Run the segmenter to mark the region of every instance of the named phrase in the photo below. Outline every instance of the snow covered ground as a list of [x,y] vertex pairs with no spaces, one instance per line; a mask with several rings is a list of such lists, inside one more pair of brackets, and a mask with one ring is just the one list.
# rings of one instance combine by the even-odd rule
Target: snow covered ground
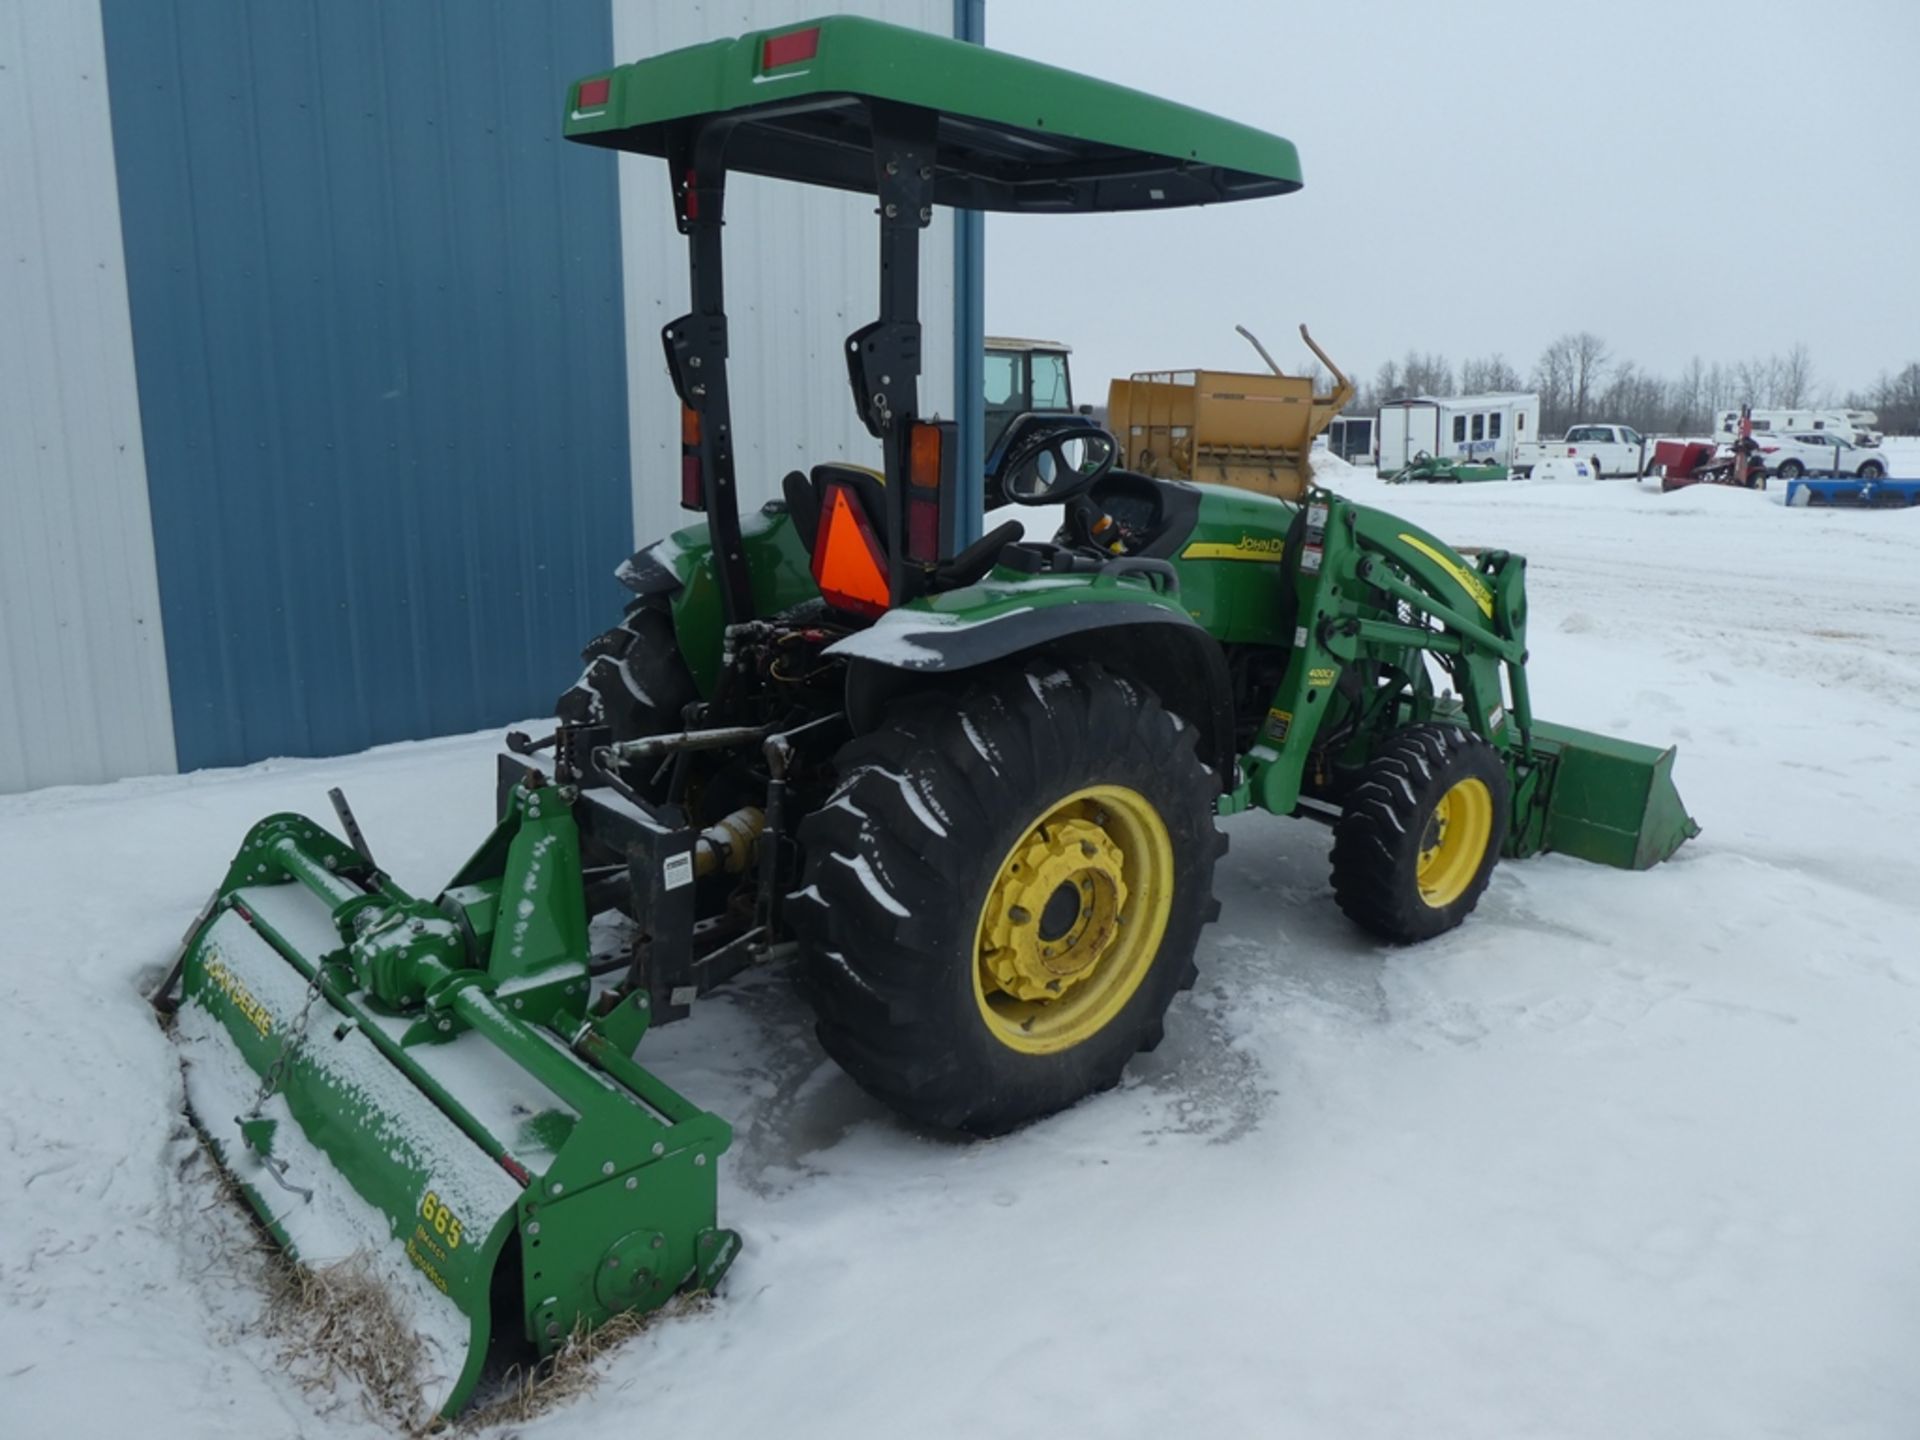
[[[596,1393],[518,1430],[530,1440],[762,1436],[1685,1437],[1912,1437],[1920,1428],[1920,891],[1911,857],[1920,799],[1920,513],[1790,512],[1772,495],[1605,484],[1394,488],[1346,471],[1332,484],[1466,544],[1502,544],[1531,557],[1533,693],[1543,716],[1681,748],[1676,781],[1705,832],[1669,864],[1637,876],[1552,857],[1502,867],[1467,927],[1415,950],[1386,950],[1356,935],[1332,906],[1322,829],[1253,815],[1236,818],[1198,988],[1174,1006],[1165,1043],[1119,1090],[1001,1142],[952,1145],[905,1130],[822,1059],[800,1002],[777,975],[756,976],[645,1043],[642,1060],[739,1130],[722,1175],[723,1216],[747,1241],[717,1306],[655,1326],[612,1356]],[[326,815],[325,786],[343,782],[378,853],[403,882],[430,893],[490,820],[493,735],[384,748],[362,756],[0,798],[0,987],[0,1431],[19,1437],[359,1436],[381,1433],[350,1404],[318,1405],[279,1373],[231,1212],[211,1195],[179,1117],[179,1072],[139,997],[254,818],[285,807]],[[1920,473],[1920,444],[1908,444],[1895,473]]]

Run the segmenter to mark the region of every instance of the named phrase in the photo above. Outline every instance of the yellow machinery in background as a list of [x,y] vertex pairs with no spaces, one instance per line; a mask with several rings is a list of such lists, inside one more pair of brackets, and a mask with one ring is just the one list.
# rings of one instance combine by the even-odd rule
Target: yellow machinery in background
[[1233,486],[1286,499],[1298,499],[1311,476],[1309,453],[1312,443],[1356,393],[1352,384],[1301,325],[1301,337],[1334,378],[1332,392],[1318,395],[1311,377],[1285,375],[1250,330],[1237,326],[1273,371],[1268,375],[1210,370],[1138,373],[1110,384],[1107,424],[1121,444],[1123,467],[1155,478],[1188,480]]

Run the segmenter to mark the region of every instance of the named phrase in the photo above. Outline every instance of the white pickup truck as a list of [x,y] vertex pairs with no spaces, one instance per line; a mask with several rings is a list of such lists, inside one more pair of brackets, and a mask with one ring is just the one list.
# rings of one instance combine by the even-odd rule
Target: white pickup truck
[[1588,460],[1597,476],[1639,477],[1650,448],[1639,433],[1624,425],[1606,424],[1584,424],[1570,427],[1563,440],[1523,443],[1516,445],[1511,467],[1520,476],[1530,475],[1536,464],[1547,458],[1565,456]]

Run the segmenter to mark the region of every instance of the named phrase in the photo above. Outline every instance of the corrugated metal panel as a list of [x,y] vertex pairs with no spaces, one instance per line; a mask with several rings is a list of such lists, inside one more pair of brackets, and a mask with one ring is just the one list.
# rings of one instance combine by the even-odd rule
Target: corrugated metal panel
[[0,792],[174,769],[174,751],[130,331],[99,10],[90,0],[0,7]]
[[[855,415],[841,345],[847,334],[874,318],[878,307],[878,223],[871,198],[737,175],[729,177],[726,240],[731,389],[739,486],[743,510],[777,495],[783,474],[837,458],[878,466],[881,452]],[[678,406],[660,358],[659,328],[688,309],[686,241],[675,229],[665,166],[659,159],[622,155],[619,161],[630,371],[635,539],[648,541],[695,519],[679,507]],[[951,35],[954,0],[882,0],[824,5],[818,0],[750,0],[662,5],[646,0],[613,0],[614,49],[622,62],[701,41],[786,24],[833,9]],[[953,212],[940,208],[922,243],[923,411],[951,417],[953,406]],[[625,592],[606,591],[609,611]],[[606,551],[608,569],[622,558]]]
[[543,712],[576,670],[577,646],[605,620],[597,593],[606,537],[627,523],[628,468],[615,172],[605,156],[558,140],[565,82],[609,61],[611,20],[604,0],[471,6],[393,5],[364,0],[262,5],[223,0],[105,0],[139,379],[181,766],[352,750],[382,741],[488,726]]

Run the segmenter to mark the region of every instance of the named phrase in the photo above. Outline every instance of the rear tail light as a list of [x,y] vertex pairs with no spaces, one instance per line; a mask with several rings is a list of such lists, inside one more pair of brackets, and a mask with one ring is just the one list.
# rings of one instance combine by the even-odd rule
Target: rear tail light
[[608,102],[610,95],[610,78],[605,76],[582,81],[578,87],[576,109],[585,110],[603,106]]
[[940,560],[941,503],[943,471],[943,427],[938,424],[922,423],[914,425],[910,435],[907,531],[907,555],[914,562],[931,565]]
[[823,597],[836,608],[874,618],[887,610],[891,597],[885,556],[852,488],[842,483],[829,481],[823,490],[820,519],[811,560],[812,575]]
[[699,414],[683,404],[681,422],[682,475],[682,506],[686,509],[700,511],[705,509],[703,474],[700,456],[701,423]]
[[768,38],[762,43],[761,70],[769,70],[813,59],[818,53],[819,27],[815,26]]

